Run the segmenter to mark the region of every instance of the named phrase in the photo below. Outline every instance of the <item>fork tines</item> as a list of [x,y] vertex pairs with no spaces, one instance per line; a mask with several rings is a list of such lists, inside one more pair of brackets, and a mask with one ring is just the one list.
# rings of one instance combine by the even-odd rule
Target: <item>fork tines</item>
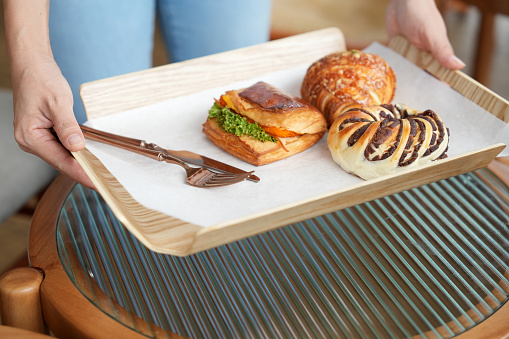
[[205,168],[201,168],[188,179],[192,179],[193,185],[203,187],[224,186],[234,184],[242,181],[247,179],[253,172],[249,172],[240,174],[224,173],[219,173],[213,172]]

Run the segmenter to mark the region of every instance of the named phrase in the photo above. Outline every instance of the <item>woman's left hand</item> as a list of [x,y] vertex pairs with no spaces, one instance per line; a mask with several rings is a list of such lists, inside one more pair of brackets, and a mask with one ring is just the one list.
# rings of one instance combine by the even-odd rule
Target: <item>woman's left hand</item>
[[454,53],[452,46],[448,38],[445,23],[436,5],[434,0],[391,0],[387,8],[386,15],[386,23],[387,33],[390,39],[399,34],[403,35],[413,44],[422,50],[429,51],[440,64],[445,67],[454,70],[462,69],[465,65]]

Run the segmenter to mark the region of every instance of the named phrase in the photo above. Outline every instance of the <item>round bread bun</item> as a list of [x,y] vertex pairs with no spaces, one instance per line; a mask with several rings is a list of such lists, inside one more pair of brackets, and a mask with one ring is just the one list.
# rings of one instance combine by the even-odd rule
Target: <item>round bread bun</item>
[[409,108],[404,105],[365,105],[357,103],[352,103],[343,107],[337,118],[329,129],[327,141],[333,160],[346,171],[354,174],[366,180],[424,164],[437,159],[445,158],[448,147],[449,133],[438,114],[431,110],[419,111]]
[[333,123],[344,105],[352,102],[356,102],[368,105],[378,105],[392,102],[396,88],[396,78],[392,69],[383,58],[377,55],[355,50],[332,53],[313,63],[308,69],[301,87],[301,97],[316,107],[324,114],[329,126]]

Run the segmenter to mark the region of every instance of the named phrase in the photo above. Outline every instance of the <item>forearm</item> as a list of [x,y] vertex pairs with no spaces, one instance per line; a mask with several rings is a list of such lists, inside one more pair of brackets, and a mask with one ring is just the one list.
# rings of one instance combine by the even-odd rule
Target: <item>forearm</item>
[[49,28],[48,24],[49,16],[49,0],[3,0],[6,41],[7,49],[12,71],[14,72],[19,69],[21,65],[35,57],[40,56],[45,56],[52,57],[49,35]]
[[[55,168],[83,184],[93,188],[93,184],[86,174],[69,152],[75,152],[85,148],[85,141],[79,126],[74,116],[72,91],[54,59],[51,50],[49,34],[49,0],[3,0],[5,23],[6,39],[12,78],[14,106],[14,137],[21,149],[25,151],[36,155],[43,159]],[[57,132],[58,140],[51,134],[50,128]]]

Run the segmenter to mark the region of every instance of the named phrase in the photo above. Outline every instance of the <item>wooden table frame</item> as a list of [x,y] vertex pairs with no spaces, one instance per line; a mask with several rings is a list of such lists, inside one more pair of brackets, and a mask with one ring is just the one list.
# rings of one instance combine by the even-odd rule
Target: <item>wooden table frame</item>
[[[41,301],[44,319],[51,331],[59,338],[110,338],[114,337],[129,338],[146,338],[142,334],[138,333],[110,317],[89,301],[75,286],[65,271],[59,257],[56,240],[56,229],[59,213],[67,196],[76,183],[65,176],[61,175],[54,181],[45,194],[35,212],[29,236],[29,257],[31,266],[40,269],[44,274],[44,279],[41,285]],[[509,317],[509,303],[505,303],[499,310],[471,329],[457,336],[458,339],[482,338],[498,338],[509,335],[509,327],[506,322]],[[509,158],[498,158],[488,167],[509,186]],[[147,328],[146,333],[156,333],[156,337],[167,337],[167,333],[137,318],[136,325],[137,330]],[[178,338],[178,335],[171,335],[172,338]]]

